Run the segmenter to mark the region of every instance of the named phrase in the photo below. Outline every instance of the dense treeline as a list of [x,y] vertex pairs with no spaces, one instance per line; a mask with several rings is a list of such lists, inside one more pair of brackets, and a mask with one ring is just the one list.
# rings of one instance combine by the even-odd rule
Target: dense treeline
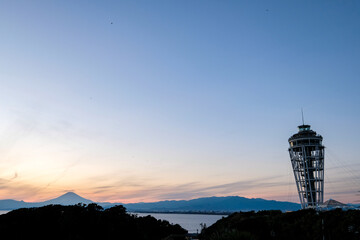
[[299,239],[324,240],[335,240],[360,239],[360,210],[352,210],[344,211],[340,209],[329,211],[318,212],[310,209],[308,210],[301,210],[293,212],[282,213],[281,211],[240,212],[231,215],[218,221],[218,222],[202,231],[199,239],[206,240],[236,240],[245,239],[258,240],[267,239],[286,240],[290,239],[294,240]]
[[173,225],[166,221],[158,220],[150,216],[140,217],[127,213],[123,206],[116,206],[105,210],[100,206],[93,204],[86,205],[81,204],[71,206],[53,205],[37,208],[26,208],[15,210],[0,216],[0,233],[1,239],[57,239],[61,240],[104,239],[124,239],[147,240],[159,240],[172,235],[177,239],[184,239],[184,235],[187,231],[182,228],[178,225]]

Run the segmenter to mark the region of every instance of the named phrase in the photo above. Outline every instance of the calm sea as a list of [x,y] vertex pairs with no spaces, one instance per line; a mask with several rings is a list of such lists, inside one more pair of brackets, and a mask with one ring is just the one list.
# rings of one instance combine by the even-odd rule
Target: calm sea
[[156,218],[157,219],[166,220],[173,224],[178,224],[185,229],[190,233],[196,233],[201,231],[201,227],[200,224],[206,224],[206,226],[210,226],[223,217],[227,217],[227,215],[219,215],[197,214],[185,214],[163,213],[133,213],[138,215],[139,216],[145,216],[150,215]]
[[[158,219],[162,220],[166,220],[173,224],[178,224],[185,229],[190,233],[196,233],[201,231],[201,227],[200,224],[206,224],[206,226],[210,226],[223,217],[226,217],[226,215],[219,215],[197,214],[184,214],[164,213],[131,213],[137,215],[141,217],[150,215]],[[9,211],[0,210],[0,215],[9,212]]]

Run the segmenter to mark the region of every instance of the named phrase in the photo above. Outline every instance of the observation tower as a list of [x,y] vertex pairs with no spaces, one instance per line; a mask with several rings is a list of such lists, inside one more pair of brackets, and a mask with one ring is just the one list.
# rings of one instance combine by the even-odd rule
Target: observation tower
[[314,131],[310,129],[310,125],[305,125],[303,122],[303,125],[298,126],[299,132],[290,137],[288,141],[290,145],[289,152],[293,170],[302,209],[309,207],[314,207],[316,208],[323,203],[324,185],[324,147],[322,143],[323,138]]

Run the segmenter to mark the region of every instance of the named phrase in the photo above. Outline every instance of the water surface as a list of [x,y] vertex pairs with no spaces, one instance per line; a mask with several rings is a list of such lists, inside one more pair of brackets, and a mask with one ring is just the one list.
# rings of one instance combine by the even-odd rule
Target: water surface
[[150,215],[156,218],[157,219],[166,220],[173,224],[178,224],[185,229],[190,233],[196,233],[201,231],[201,225],[199,224],[206,224],[207,227],[210,226],[223,217],[227,217],[227,215],[221,215],[199,214],[185,214],[165,213],[132,213],[141,216],[146,216]]

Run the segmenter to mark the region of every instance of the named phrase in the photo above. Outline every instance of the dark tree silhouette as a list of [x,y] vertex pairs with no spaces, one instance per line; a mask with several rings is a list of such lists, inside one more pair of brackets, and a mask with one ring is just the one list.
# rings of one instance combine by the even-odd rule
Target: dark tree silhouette
[[3,239],[51,239],[60,240],[117,239],[152,240],[159,240],[172,235],[183,238],[187,232],[178,225],[173,225],[166,221],[158,220],[150,216],[144,217],[137,217],[136,215],[128,214],[123,206],[115,206],[105,210],[99,205],[93,203],[88,205],[83,204],[79,204],[71,206],[53,205],[37,208],[27,208],[15,210],[0,216],[0,233]]
[[310,209],[308,210],[301,210],[293,212],[282,213],[281,211],[240,212],[231,215],[218,221],[218,222],[202,231],[200,237],[203,240],[229,240],[252,239],[260,240],[264,239],[288,240],[286,239],[298,240],[310,239],[314,240],[331,239],[351,240],[360,239],[360,210],[350,210],[344,211],[340,209],[329,211],[318,212]]

